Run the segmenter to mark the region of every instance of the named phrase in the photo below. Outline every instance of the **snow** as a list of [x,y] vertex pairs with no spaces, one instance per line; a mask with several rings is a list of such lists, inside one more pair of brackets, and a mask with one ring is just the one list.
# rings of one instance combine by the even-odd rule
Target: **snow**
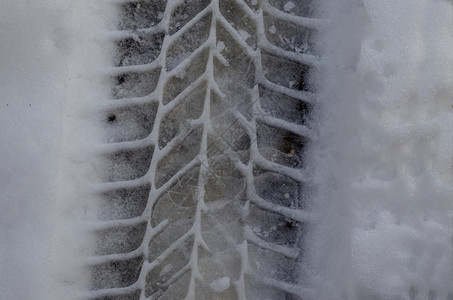
[[211,282],[209,286],[216,292],[222,292],[226,290],[230,287],[230,278],[228,277],[221,277],[223,278],[219,278]]
[[273,25],[271,25],[268,29],[269,32],[272,33],[276,33],[276,27]]
[[[319,134],[312,146],[309,162],[318,191],[309,208],[318,218],[307,234],[303,284],[314,289],[317,299],[451,299],[453,282],[452,241],[453,228],[452,139],[453,60],[450,55],[453,44],[452,5],[443,0],[321,0],[317,11],[325,24],[319,35],[320,71],[313,76],[319,89],[314,125]],[[107,98],[108,86],[100,75],[109,64],[110,48],[99,31],[110,23],[100,17],[111,15],[105,6],[88,0],[3,0],[0,12],[0,140],[0,187],[2,191],[0,199],[0,299],[66,299],[86,289],[88,274],[80,267],[82,258],[93,252],[92,242],[82,230],[86,222],[93,220],[96,203],[90,187],[99,179],[98,166],[93,161],[95,146],[102,138],[92,112],[103,110],[99,100]],[[212,282],[209,287],[219,292],[229,289],[232,278],[222,277]],[[198,225],[203,201],[197,208],[196,246],[203,245]],[[290,12],[295,6],[287,1],[283,9]],[[225,49],[225,42],[217,42],[218,53]],[[294,219],[307,220],[306,216],[293,213]],[[173,266],[167,264],[162,272],[170,272]],[[244,243],[241,259],[247,262]],[[248,266],[242,266],[241,277],[248,271]],[[274,34],[277,28],[273,25],[266,29]],[[244,282],[239,280],[233,283],[240,288]],[[209,40],[213,49],[216,41]]]
[[[68,136],[81,121],[81,113],[72,106],[80,107],[100,94],[103,88],[94,88],[97,82],[86,77],[96,64],[96,47],[87,47],[87,39],[93,37],[86,34],[88,28],[94,24],[88,11],[96,7],[84,1],[79,2],[50,0],[27,1],[4,0],[0,12],[0,126],[1,152],[0,167],[1,208],[0,215],[0,298],[13,300],[36,299],[68,299],[67,291],[72,288],[76,269],[70,269],[76,262],[76,254],[84,247],[75,231],[76,215],[81,212],[83,200],[69,200],[77,185],[83,182],[81,174],[75,176],[73,170],[84,171],[83,151],[79,151],[79,161],[67,150],[78,144],[74,151],[81,150],[85,142],[90,140],[90,136],[81,137],[81,133]],[[61,179],[71,174],[71,180]]]
[[60,147],[59,140],[61,135],[60,114],[62,108],[59,99],[64,83],[56,78],[67,78],[64,69],[55,69],[55,65],[64,65],[65,55],[64,40],[59,41],[60,45],[55,44],[55,29],[61,26],[58,21],[56,10],[49,10],[47,6],[42,7],[37,3],[29,3],[14,1],[7,1],[2,3],[0,14],[0,65],[1,71],[0,76],[1,94],[0,102],[1,150],[2,158],[0,162],[1,178],[0,182],[2,193],[1,201],[0,262],[2,269],[0,283],[0,299],[44,299],[47,278],[40,275],[47,273],[51,262],[49,244],[51,240],[53,209],[56,200],[52,191],[56,189],[53,180],[57,172],[53,160],[57,155]]
[[284,5],[284,11],[288,12],[292,10],[295,6],[293,2],[290,1],[288,2]]
[[452,173],[453,152],[452,137],[453,61],[450,54],[453,47],[452,5],[446,1],[361,1],[357,0],[327,1],[320,3],[319,11],[327,23],[319,36],[319,50],[323,58],[322,67],[315,77],[321,90],[318,99],[319,104],[315,116],[320,135],[311,151],[311,166],[316,174],[315,181],[319,191],[311,208],[323,217],[313,229],[307,242],[310,248],[310,281],[317,292],[315,299],[437,299],[450,299],[453,285],[452,239],[453,195]]

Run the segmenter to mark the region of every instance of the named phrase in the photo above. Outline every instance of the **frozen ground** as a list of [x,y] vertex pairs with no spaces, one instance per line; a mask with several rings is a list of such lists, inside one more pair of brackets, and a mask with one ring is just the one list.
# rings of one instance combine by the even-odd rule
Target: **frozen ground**
[[[452,169],[453,27],[451,2],[442,0],[363,0],[321,0],[319,16],[327,21],[319,37],[319,50],[324,61],[316,79],[320,91],[316,114],[319,136],[312,148],[310,164],[319,190],[312,208],[320,220],[310,233],[307,257],[310,270],[307,280],[317,293],[315,299],[452,299],[453,274],[452,251],[453,186]],[[109,63],[102,60],[109,56],[99,49],[99,37],[91,29],[105,26],[101,16],[109,14],[90,1],[24,0],[2,0],[0,6],[0,254],[0,299],[67,299],[86,275],[78,270],[77,259],[89,251],[90,245],[78,231],[88,204],[87,193],[96,168],[89,163],[89,146],[98,137],[89,120],[97,98],[105,98],[104,84],[95,80],[97,70]],[[222,279],[212,284],[219,290],[228,283]]]

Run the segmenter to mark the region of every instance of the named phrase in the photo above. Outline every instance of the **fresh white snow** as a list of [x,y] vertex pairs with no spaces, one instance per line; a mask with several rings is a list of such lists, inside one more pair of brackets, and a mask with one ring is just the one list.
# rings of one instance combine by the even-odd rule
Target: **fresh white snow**
[[323,57],[323,68],[316,75],[321,92],[318,98],[317,123],[320,136],[312,150],[312,167],[315,172],[319,193],[314,200],[313,208],[321,217],[309,240],[311,264],[310,277],[317,293],[315,299],[451,299],[453,286],[452,238],[453,234],[453,177],[452,173],[453,139],[452,105],[453,101],[453,38],[452,3],[448,1],[400,1],[346,0],[342,1],[321,1],[321,16],[326,22],[324,29],[320,34],[320,50]]
[[58,16],[64,6],[45,3],[18,1],[2,1],[0,12],[0,125],[1,153],[0,168],[1,172],[0,253],[0,299],[45,299],[48,294],[49,282],[48,273],[52,263],[51,251],[54,211],[56,203],[54,179],[57,173],[55,161],[61,146],[61,115],[64,91],[67,75],[65,70],[67,50],[65,43],[67,38],[62,33],[65,27]]
[[103,91],[102,85],[96,81],[95,70],[108,55],[101,54],[93,34],[105,21],[92,18],[94,14],[100,15],[99,7],[86,1],[26,0],[3,0],[0,5],[0,187],[0,299],[16,300],[39,299],[70,299],[75,289],[74,281],[78,275],[77,260],[87,246],[75,229],[77,220],[82,219],[84,203],[89,201],[84,192],[89,184],[90,175],[86,147],[94,134],[83,114],[90,106]]

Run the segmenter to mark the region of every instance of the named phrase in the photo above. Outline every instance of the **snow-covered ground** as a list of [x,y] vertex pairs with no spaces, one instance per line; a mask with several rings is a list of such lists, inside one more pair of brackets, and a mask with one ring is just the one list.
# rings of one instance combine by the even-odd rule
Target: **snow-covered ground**
[[62,30],[58,11],[61,7],[26,1],[2,1],[0,12],[0,91],[0,136],[1,141],[0,152],[1,187],[0,238],[0,299],[44,299],[48,288],[48,273],[52,262],[51,251],[54,211],[57,200],[55,196],[55,180],[58,169],[55,163],[61,147],[62,125],[61,121],[67,75],[67,50],[64,45],[66,38],[61,32],[58,37],[60,44],[55,43],[56,30]]
[[0,192],[0,299],[16,300],[37,299],[69,299],[71,294],[67,292],[77,275],[76,260],[72,259],[84,251],[85,245],[79,241],[75,229],[86,199],[83,191],[90,181],[86,147],[93,133],[84,117],[103,89],[93,73],[109,56],[100,54],[99,44],[95,42],[93,30],[100,28],[104,21],[92,17],[102,15],[97,6],[86,1],[39,0],[3,0],[0,5]]
[[320,37],[320,47],[325,61],[318,80],[321,91],[318,109],[320,138],[314,146],[312,164],[320,192],[313,209],[320,213],[322,222],[312,234],[311,256],[316,290],[320,293],[317,299],[451,299],[453,288],[452,238],[453,234],[453,55],[452,1],[374,0],[321,1],[327,24]]
[[[319,37],[319,50],[324,61],[316,79],[319,92],[316,115],[319,137],[312,146],[311,166],[319,192],[311,208],[321,219],[310,233],[307,257],[310,271],[307,279],[316,291],[316,299],[452,299],[453,275],[453,168],[453,102],[453,14],[451,0],[321,0],[319,14],[326,23]],[[109,54],[101,50],[102,42],[96,32],[108,23],[102,17],[110,14],[92,1],[46,0],[1,0],[0,8],[0,299],[68,299],[78,287],[74,283],[87,275],[78,271],[77,258],[89,251],[90,245],[79,231],[86,209],[90,204],[89,187],[97,168],[90,161],[91,146],[98,138],[90,114],[97,110],[98,99],[105,99],[106,89],[97,73],[108,64]]]

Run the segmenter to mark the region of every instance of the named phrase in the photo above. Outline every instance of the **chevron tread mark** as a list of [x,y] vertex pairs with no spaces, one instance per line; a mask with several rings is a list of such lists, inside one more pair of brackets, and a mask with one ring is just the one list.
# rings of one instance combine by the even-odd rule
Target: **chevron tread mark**
[[303,238],[307,223],[314,219],[306,208],[311,188],[304,160],[305,149],[313,137],[313,131],[309,126],[314,94],[308,79],[311,68],[316,67],[318,59],[313,52],[318,20],[311,18],[312,11],[309,0],[280,1],[274,0],[155,0],[144,1],[112,0],[118,11],[118,31],[112,33],[112,43],[117,50],[112,62],[111,80],[112,92],[105,113],[104,182],[100,189],[99,221],[93,230],[97,245],[89,264],[92,270],[91,289],[84,297],[97,300],[170,299],[301,299],[310,292],[298,276],[303,260]]

